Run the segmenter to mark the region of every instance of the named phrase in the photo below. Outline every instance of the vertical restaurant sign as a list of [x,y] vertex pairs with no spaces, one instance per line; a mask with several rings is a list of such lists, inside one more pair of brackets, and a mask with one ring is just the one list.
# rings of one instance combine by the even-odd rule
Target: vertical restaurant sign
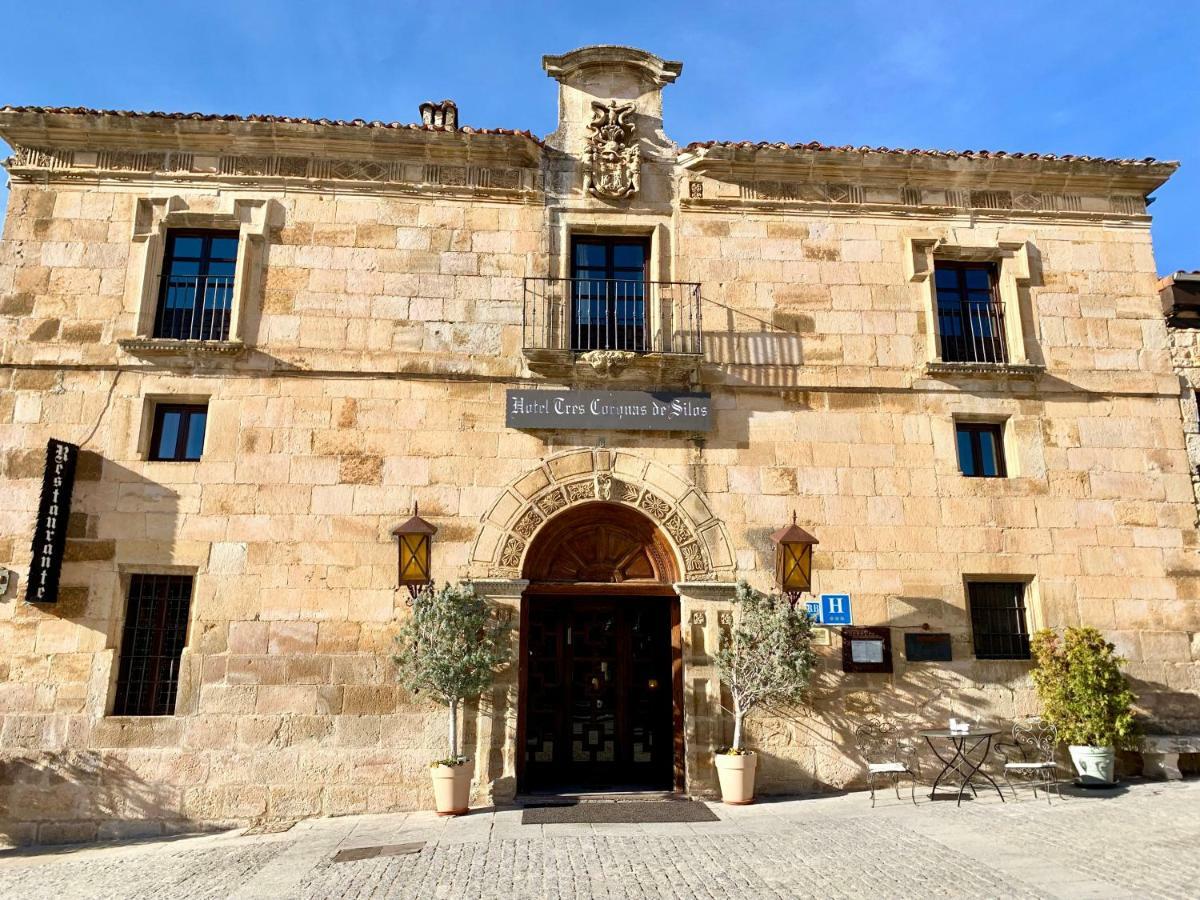
[[47,456],[37,520],[32,545],[32,558],[26,597],[27,602],[56,602],[64,550],[79,446],[50,438],[47,445]]

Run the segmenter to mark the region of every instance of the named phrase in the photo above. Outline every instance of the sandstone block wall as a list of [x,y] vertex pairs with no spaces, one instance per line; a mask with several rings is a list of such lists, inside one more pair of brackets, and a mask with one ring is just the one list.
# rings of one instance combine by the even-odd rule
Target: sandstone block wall
[[[973,659],[964,578],[1006,575],[1031,581],[1031,626],[1098,625],[1120,646],[1147,714],[1166,728],[1200,727],[1200,623],[1192,478],[1145,218],[982,217],[681,204],[670,228],[662,269],[702,285],[706,355],[692,386],[712,392],[716,425],[709,435],[514,431],[504,426],[504,389],[553,383],[528,371],[521,350],[522,278],[555,271],[549,224],[602,228],[612,215],[534,199],[409,196],[326,187],[282,191],[178,182],[153,188],[123,183],[13,185],[0,255],[0,563],[22,576],[0,605],[0,741],[6,833],[11,840],[62,840],[208,825],[420,807],[429,803],[427,761],[443,754],[443,715],[397,687],[389,654],[407,594],[395,591],[394,527],[416,502],[438,529],[433,564],[438,580],[487,579],[500,603],[519,604],[519,566],[505,574],[480,561],[522,528],[519,484],[535,471],[582,485],[611,453],[633,485],[665,496],[701,536],[707,584],[682,588],[689,791],[713,790],[708,751],[727,738],[711,661],[735,575],[770,588],[773,531],[795,514],[818,537],[813,590],[851,593],[857,622],[893,628],[894,675],[843,675],[836,635],[822,657],[811,709],[773,710],[750,725],[763,759],[761,790],[790,792],[860,783],[850,735],[867,714],[907,715],[914,726],[956,715],[998,723],[1035,709],[1025,663]],[[244,318],[247,352],[235,358],[154,359],[119,347],[138,332],[140,266],[131,237],[140,200],[157,192],[180,197],[200,216],[236,197],[275,204]],[[1037,263],[1021,292],[1027,354],[1045,375],[931,374],[928,312],[906,259],[914,232],[966,246],[1028,244]],[[188,572],[196,578],[175,717],[109,716],[129,577],[132,572]],[[21,601],[47,437],[83,444],[60,603],[36,608]],[[512,796],[517,685],[511,668],[466,719],[465,738],[479,761],[479,798]],[[208,434],[200,463],[147,461],[151,403],[172,397],[209,402]],[[953,443],[956,415],[1007,419],[1010,478],[963,479]],[[925,627],[953,634],[952,664],[910,664],[903,658],[903,632]]]

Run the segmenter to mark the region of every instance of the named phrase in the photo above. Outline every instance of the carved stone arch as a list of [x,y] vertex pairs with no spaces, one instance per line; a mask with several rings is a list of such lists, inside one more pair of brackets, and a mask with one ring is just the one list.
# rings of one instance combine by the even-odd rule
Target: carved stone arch
[[477,577],[513,579],[521,576],[532,539],[552,517],[563,510],[598,501],[629,506],[656,523],[670,545],[681,579],[688,581],[733,581],[735,561],[727,531],[696,486],[664,466],[625,450],[581,449],[557,453],[506,485],[485,516],[471,553],[470,568]]

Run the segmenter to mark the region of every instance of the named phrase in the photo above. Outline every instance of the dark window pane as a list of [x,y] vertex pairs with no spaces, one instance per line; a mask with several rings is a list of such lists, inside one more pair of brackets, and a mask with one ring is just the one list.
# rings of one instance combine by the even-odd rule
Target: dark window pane
[[957,433],[958,454],[961,470],[964,475],[973,476],[977,473],[975,471],[971,436],[970,432],[960,429]]
[[200,459],[203,447],[206,425],[206,412],[198,412],[190,415],[186,446],[184,455],[189,460],[196,460]]
[[966,283],[968,289],[972,290],[981,288],[985,289],[989,289],[991,284],[991,274],[988,268],[971,267],[965,269]]
[[162,415],[157,453],[158,459],[172,459],[175,455],[175,450],[177,446],[181,413],[177,411],[169,411]]
[[645,246],[641,242],[634,244],[623,243],[613,244],[613,265],[619,267],[643,267],[645,260]]
[[999,474],[998,463],[998,447],[995,433],[989,430],[978,432],[981,449],[981,461],[982,467],[981,474],[987,477],[995,477]]
[[213,237],[211,247],[211,258],[221,260],[235,261],[237,253],[238,237]]
[[606,247],[602,244],[581,242],[576,244],[575,262],[576,266],[598,266],[602,267],[606,265]]
[[935,284],[939,291],[943,288],[958,291],[958,270],[935,267]]
[[176,236],[172,242],[172,248],[174,258],[184,257],[197,259],[202,255],[203,238],[199,236]]

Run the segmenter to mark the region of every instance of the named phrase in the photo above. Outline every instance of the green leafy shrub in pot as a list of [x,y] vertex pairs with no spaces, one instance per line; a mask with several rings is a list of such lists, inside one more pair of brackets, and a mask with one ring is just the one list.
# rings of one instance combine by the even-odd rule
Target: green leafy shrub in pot
[[1031,649],[1036,664],[1032,676],[1042,707],[1042,718],[1057,728],[1060,739],[1069,745],[1070,755],[1084,785],[1104,786],[1115,782],[1115,749],[1136,747],[1139,731],[1132,707],[1135,698],[1120,667],[1125,662],[1098,630],[1090,627],[1067,628],[1062,637],[1050,630],[1040,630],[1033,638]]

